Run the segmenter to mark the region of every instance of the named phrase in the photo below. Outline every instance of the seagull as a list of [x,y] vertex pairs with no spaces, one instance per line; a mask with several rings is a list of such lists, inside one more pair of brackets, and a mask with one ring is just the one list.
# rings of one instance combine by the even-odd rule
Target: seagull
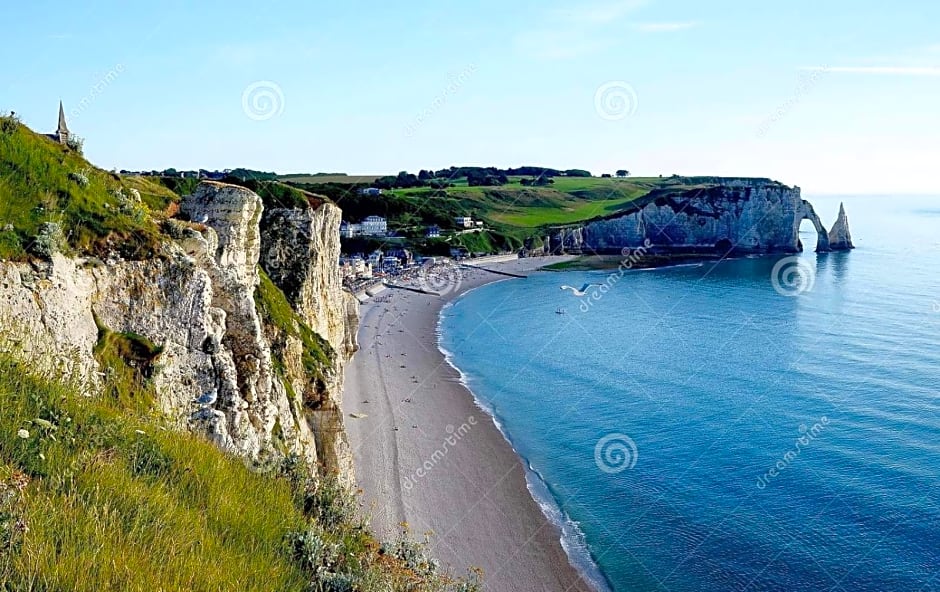
[[575,288],[571,286],[565,285],[561,286],[560,289],[565,290],[571,290],[574,296],[579,297],[585,296],[589,287],[595,286],[599,287],[603,284],[591,283],[586,283],[579,289]]
[[205,393],[193,401],[197,404],[209,406],[213,405],[217,401],[218,395],[218,390],[213,390]]

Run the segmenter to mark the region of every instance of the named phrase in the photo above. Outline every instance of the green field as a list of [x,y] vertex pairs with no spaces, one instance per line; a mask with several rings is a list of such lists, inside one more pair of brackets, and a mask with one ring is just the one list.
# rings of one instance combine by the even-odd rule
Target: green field
[[520,177],[510,177],[510,184],[496,187],[468,187],[465,182],[456,182],[454,187],[439,191],[431,191],[425,188],[394,190],[387,193],[402,198],[418,198],[430,200],[456,200],[462,203],[467,213],[492,224],[528,229],[552,225],[569,224],[609,215],[628,207],[630,203],[659,186],[651,180],[600,178],[596,177],[555,177],[553,185],[536,187],[520,185]]

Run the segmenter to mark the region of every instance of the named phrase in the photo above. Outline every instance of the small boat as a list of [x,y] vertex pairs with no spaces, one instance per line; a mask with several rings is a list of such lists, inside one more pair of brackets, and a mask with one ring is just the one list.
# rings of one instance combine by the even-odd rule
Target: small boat
[[561,315],[567,314],[567,313],[566,309],[562,308],[558,308],[555,312],[556,314]]

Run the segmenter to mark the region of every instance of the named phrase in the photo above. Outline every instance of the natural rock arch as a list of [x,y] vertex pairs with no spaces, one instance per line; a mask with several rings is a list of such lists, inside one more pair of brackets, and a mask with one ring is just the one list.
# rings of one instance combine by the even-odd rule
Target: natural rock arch
[[812,205],[807,201],[803,200],[801,215],[796,216],[794,222],[794,236],[799,237],[799,228],[803,220],[810,220],[813,224],[818,234],[816,252],[826,252],[830,251],[829,235],[815,211]]

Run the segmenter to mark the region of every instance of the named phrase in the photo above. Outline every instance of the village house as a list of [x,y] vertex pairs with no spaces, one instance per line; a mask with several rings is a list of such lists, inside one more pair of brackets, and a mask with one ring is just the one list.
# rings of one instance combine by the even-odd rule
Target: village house
[[361,222],[361,234],[364,236],[384,236],[388,235],[387,222],[385,218],[378,216],[369,216]]

